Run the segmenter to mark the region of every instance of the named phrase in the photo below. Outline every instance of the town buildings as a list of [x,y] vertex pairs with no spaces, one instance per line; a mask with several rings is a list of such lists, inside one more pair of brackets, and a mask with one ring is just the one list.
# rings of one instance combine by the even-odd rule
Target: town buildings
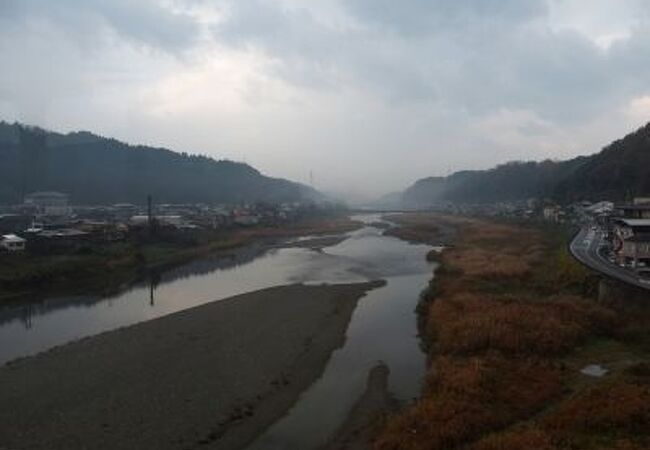
[[0,237],[0,247],[5,251],[12,253],[23,252],[25,249],[26,243],[26,239],[20,237],[14,234],[8,234]]
[[614,213],[609,222],[609,231],[612,247],[613,256],[619,265],[628,267],[638,273],[644,273],[650,271],[650,198],[637,198],[630,204],[616,205]]
[[0,234],[13,236],[0,250],[8,252],[9,242],[18,239],[15,249],[39,255],[54,253],[92,252],[110,244],[121,241],[142,242],[146,241],[195,242],[198,238],[234,228],[259,226],[272,227],[282,226],[329,209],[327,205],[318,206],[308,203],[293,203],[221,204],[217,205],[195,204],[148,204],[136,205],[128,203],[109,205],[71,205],[69,196],[64,193],[48,191],[32,193],[26,196],[22,204],[3,207],[0,216]]
[[630,218],[639,219],[650,219],[650,198],[635,198],[633,202],[629,204],[624,204],[616,205],[614,215],[618,217]]
[[43,192],[36,192],[26,195],[24,201],[25,206],[33,208],[35,213],[53,216],[65,216],[70,213],[69,202],[69,196],[63,193],[51,191],[47,191]]

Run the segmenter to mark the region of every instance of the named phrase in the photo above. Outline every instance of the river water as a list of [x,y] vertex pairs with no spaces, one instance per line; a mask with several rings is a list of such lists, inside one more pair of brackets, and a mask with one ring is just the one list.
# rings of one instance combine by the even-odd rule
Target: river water
[[265,251],[251,247],[233,259],[218,259],[197,261],[162,274],[158,279],[137,284],[116,295],[108,297],[85,296],[45,298],[28,305],[0,310],[0,365],[16,358],[31,355],[74,340],[158,317],[205,303],[264,288],[294,283],[316,284],[357,282],[380,279],[386,280],[386,285],[370,292],[360,301],[348,328],[345,345],[334,353],[320,379],[305,392],[287,415],[264,433],[250,448],[255,449],[307,449],[319,447],[340,425],[364,389],[368,371],[381,360],[390,368],[389,389],[399,400],[409,400],[418,394],[426,357],[419,348],[414,310],[420,293],[431,277],[432,268],[425,259],[428,246],[410,244],[396,238],[383,236],[381,230],[369,225],[380,220],[378,215],[363,215],[353,217],[366,223],[365,227],[346,235],[347,239],[336,245],[318,251],[302,248],[282,248]]

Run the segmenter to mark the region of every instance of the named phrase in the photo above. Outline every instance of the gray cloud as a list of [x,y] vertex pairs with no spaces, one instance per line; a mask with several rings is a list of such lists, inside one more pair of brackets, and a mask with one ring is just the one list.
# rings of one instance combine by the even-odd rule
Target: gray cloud
[[[444,173],[449,169],[484,167],[510,159],[569,156],[592,151],[632,126],[624,110],[633,100],[650,94],[650,22],[643,1],[635,0],[357,0],[110,0],[5,0],[0,3],[0,58],[11,63],[0,74],[0,114],[74,128],[83,126],[128,139],[221,155],[242,155],[272,174],[298,178],[316,165],[332,173],[330,186],[351,185],[361,176],[370,190],[396,189],[419,176]],[[638,106],[635,121],[645,110]]]
[[351,82],[362,88],[374,88],[392,102],[429,102],[448,108],[461,108],[471,114],[481,115],[500,108],[531,109],[550,121],[587,121],[598,111],[616,101],[645,92],[648,67],[640,55],[647,54],[650,36],[637,32],[628,40],[605,51],[586,36],[576,31],[554,31],[547,22],[549,5],[543,0],[471,1],[460,2],[448,0],[397,2],[389,0],[353,0],[344,2],[344,8],[354,19],[353,26],[339,27],[318,21],[308,10],[299,8],[290,9],[259,0],[238,0],[230,5],[230,15],[217,29],[217,39],[228,44],[261,49],[278,60],[274,70],[290,82],[321,83],[323,88]]
[[345,4],[354,15],[364,22],[374,22],[394,31],[408,35],[417,35],[437,33],[441,30],[462,32],[469,27],[480,28],[486,25],[503,24],[511,26],[515,23],[524,22],[539,17],[547,12],[547,4],[542,0],[470,0],[464,1],[442,0],[412,0],[408,2],[399,2],[388,0],[351,0]]
[[45,24],[62,30],[68,35],[81,41],[86,40],[94,41],[106,30],[112,31],[122,38],[128,39],[136,43],[166,50],[174,51],[191,46],[196,37],[197,27],[195,20],[186,14],[174,11],[154,0],[140,0],[136,1],[122,0],[59,0],[55,1],[41,0],[4,0],[0,5],[0,22],[4,28],[16,31],[25,31],[30,24]]

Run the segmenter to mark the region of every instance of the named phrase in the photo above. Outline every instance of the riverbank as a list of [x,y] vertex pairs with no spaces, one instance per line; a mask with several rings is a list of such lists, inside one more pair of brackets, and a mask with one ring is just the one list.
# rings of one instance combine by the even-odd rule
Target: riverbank
[[561,231],[535,226],[421,213],[401,222],[403,235],[425,242],[436,242],[440,228],[452,225],[456,230],[454,245],[442,253],[435,281],[424,294],[419,309],[422,338],[429,354],[429,368],[422,394],[417,402],[389,420],[375,438],[374,447],[378,450],[404,450],[467,449],[471,450],[570,449],[596,450],[613,449],[642,450],[650,445],[650,298],[642,293],[599,296],[595,277],[569,256]]
[[332,352],[343,344],[347,327],[358,300],[369,290],[381,286],[382,282],[312,286],[294,285],[267,289],[212,303],[59,347],[39,355],[15,361],[0,369],[0,448],[29,449],[192,449],[209,444],[221,449],[240,449],[286,412],[301,394],[321,373]]
[[392,223],[397,224],[398,226],[386,229],[383,234],[393,236],[412,243],[422,243],[437,247],[440,246],[448,246],[452,244],[454,240],[458,226],[462,220],[453,216],[437,216],[435,220],[429,220],[426,216],[419,213],[406,213],[402,214],[390,214],[385,216],[385,219]]
[[390,370],[388,366],[381,362],[370,370],[366,384],[366,388],[363,394],[355,404],[346,419],[322,450],[370,450],[372,439],[385,418],[399,409],[399,402],[393,398],[389,391],[388,381],[390,374]]
[[274,244],[279,240],[305,236],[340,234],[360,228],[361,224],[346,217],[328,217],[309,220],[281,227],[252,227],[205,233],[192,244],[155,242],[143,244],[127,243],[110,244],[98,252],[87,254],[74,254],[41,256],[33,255],[0,255],[0,302],[19,301],[35,292],[46,290],[50,293],[71,294],[78,292],[104,294],[113,293],[122,286],[133,283],[147,274],[159,272],[196,259],[218,256],[229,257],[245,246]]

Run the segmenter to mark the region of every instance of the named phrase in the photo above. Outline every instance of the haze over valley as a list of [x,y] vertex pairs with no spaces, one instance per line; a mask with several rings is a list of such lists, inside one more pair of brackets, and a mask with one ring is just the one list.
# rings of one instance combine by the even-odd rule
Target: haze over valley
[[0,0],[0,450],[650,450],[650,9],[644,0]]
[[646,4],[636,0],[588,2],[584,0],[527,0],[485,4],[477,0],[458,7],[453,1],[409,2],[404,6],[366,0],[299,2],[291,0],[144,1],[136,8],[129,2],[57,2],[6,0],[0,12],[0,53],[11,67],[0,74],[0,118],[11,123],[15,121],[63,133],[85,130],[135,145],[145,145],[247,163],[266,174],[308,184],[354,203],[404,189],[418,179],[465,170],[485,169],[514,160],[566,159],[592,153],[648,122],[649,108],[646,61],[650,50]]

